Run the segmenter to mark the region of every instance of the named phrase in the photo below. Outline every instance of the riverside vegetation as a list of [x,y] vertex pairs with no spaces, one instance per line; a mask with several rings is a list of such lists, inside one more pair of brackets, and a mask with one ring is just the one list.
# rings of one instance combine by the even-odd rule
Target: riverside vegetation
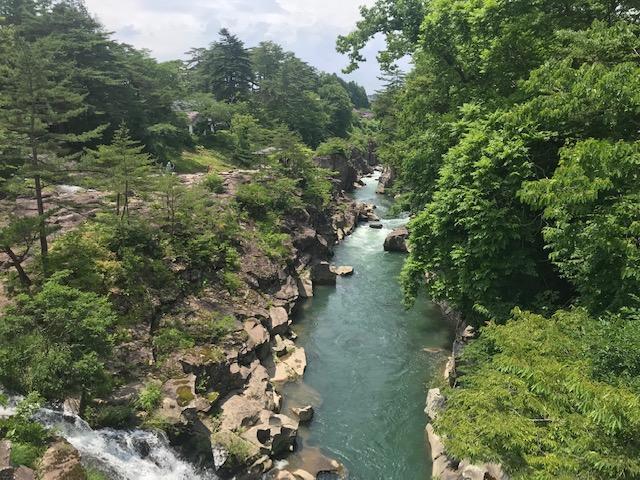
[[[640,479],[640,392],[637,373],[640,365],[640,5],[634,1],[379,0],[363,10],[356,31],[338,40],[339,49],[351,56],[353,69],[361,59],[361,49],[376,33],[385,33],[388,48],[379,55],[391,81],[374,106],[382,123],[379,156],[394,169],[398,178],[394,190],[416,216],[410,223],[412,249],[402,275],[408,305],[425,285],[431,298],[447,302],[480,332],[459,360],[455,388],[446,388],[447,406],[434,423],[451,458],[499,462],[514,479]],[[409,54],[415,67],[404,77],[393,63]]]
[[[370,107],[363,87],[318,71],[271,41],[249,48],[225,28],[209,47],[191,50],[188,61],[157,62],[145,52],[115,41],[77,0],[0,0],[0,242],[3,288],[0,327],[0,385],[25,397],[12,417],[0,419],[0,439],[11,441],[10,465],[45,469],[51,457],[75,458],[52,432],[31,419],[40,404],[65,400],[94,427],[160,429],[198,460],[216,464],[219,475],[261,474],[292,446],[296,424],[275,411],[280,400],[264,367],[274,342],[284,356],[273,361],[281,367],[296,353],[288,331],[289,315],[311,262],[329,256],[330,244],[352,229],[359,213],[338,191],[352,186],[354,164],[377,155],[387,164],[386,192],[398,196],[396,208],[411,211],[409,254],[401,277],[408,307],[425,286],[429,296],[456,309],[479,333],[458,359],[454,385],[445,387],[446,406],[434,423],[451,458],[500,463],[513,479],[640,479],[640,103],[640,5],[637,0],[378,0],[364,9],[355,30],[337,41],[356,69],[368,40],[382,32],[388,44],[378,57],[389,81],[372,105],[377,119],[364,122],[352,109]],[[102,478],[76,463],[73,478]],[[395,63],[409,55],[414,68],[405,76]],[[338,176],[318,166],[345,167]]]
[[[351,169],[356,157],[372,156],[374,124],[353,113],[370,105],[363,87],[321,72],[269,41],[249,49],[225,28],[209,47],[192,50],[189,60],[159,63],[144,52],[114,41],[79,1],[0,1],[0,245],[3,273],[2,316],[0,322],[0,386],[26,397],[13,417],[0,420],[0,439],[10,440],[11,465],[46,469],[48,449],[57,436],[31,419],[40,404],[65,401],[94,427],[163,429],[175,444],[187,445],[192,457],[212,463],[212,444],[222,459],[217,474],[229,477],[260,459],[265,470],[272,464],[265,451],[241,436],[266,410],[268,425],[290,420],[275,416],[277,396],[260,361],[271,355],[269,341],[289,334],[287,316],[299,293],[295,283],[279,298],[283,285],[316,256],[301,253],[308,247],[328,256],[335,232],[330,221],[351,213],[330,172],[313,161],[314,155],[339,155]],[[221,401],[251,383],[251,394],[241,398],[257,411],[239,419],[243,424],[225,428]],[[281,455],[295,437],[295,426],[278,437],[267,453]],[[189,429],[200,418],[210,434],[198,436]],[[98,471],[76,471],[74,478],[102,478]],[[284,317],[284,324],[270,324],[276,314]],[[309,226],[325,229],[318,236]],[[302,227],[309,237],[296,237]]]

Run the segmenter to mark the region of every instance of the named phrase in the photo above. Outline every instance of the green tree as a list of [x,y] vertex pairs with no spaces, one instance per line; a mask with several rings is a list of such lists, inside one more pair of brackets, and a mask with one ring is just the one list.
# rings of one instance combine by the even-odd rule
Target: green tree
[[149,155],[143,152],[143,146],[131,139],[129,131],[126,125],[122,124],[115,133],[111,145],[101,145],[96,151],[90,152],[87,161],[89,168],[94,171],[96,175],[91,177],[98,184],[106,187],[116,194],[116,214],[122,218],[129,217],[130,196],[132,191],[140,192],[148,189],[152,186],[149,178],[153,170],[153,163]]
[[85,293],[64,284],[65,272],[58,272],[50,277],[37,294],[31,297],[26,295],[18,296],[16,306],[9,308],[0,323],[0,380],[3,385],[24,392],[36,391],[50,399],[59,399],[70,393],[89,393],[103,391],[108,384],[103,363],[111,348],[110,329],[117,321],[107,299],[92,293]]
[[[587,478],[600,480],[637,478],[640,472],[638,428],[640,424],[640,393],[637,382],[629,383],[625,367],[638,362],[638,320],[629,318],[621,324],[615,317],[598,322],[581,309],[571,311],[560,311],[550,318],[516,310],[511,321],[502,326],[493,324],[484,328],[482,336],[464,351],[460,369],[459,388],[447,389],[447,407],[435,422],[436,430],[445,434],[444,440],[448,453],[458,458],[468,458],[472,461],[494,461],[503,465],[513,479]],[[622,340],[627,355],[623,364],[617,364],[619,352],[617,342]],[[610,334],[625,324],[627,336],[624,340]],[[621,368],[610,368],[611,362]],[[602,367],[608,368],[603,376]]]
[[198,82],[204,90],[215,95],[217,100],[236,102],[244,99],[248,96],[253,80],[253,71],[249,51],[245,48],[244,43],[236,36],[231,33],[224,27],[219,33],[220,37],[219,41],[212,43],[208,49],[197,49],[192,51],[192,57],[190,61],[191,67]]
[[576,287],[584,304],[597,313],[607,310],[614,311],[639,302],[640,280],[640,180],[640,142],[628,143],[589,139],[563,148],[560,154],[560,163],[551,178],[525,184],[522,196],[533,205],[544,209],[544,216],[550,223],[544,230],[544,236],[553,262]]
[[15,269],[23,286],[27,287],[31,286],[32,282],[22,265],[30,253],[32,247],[37,240],[39,235],[39,227],[40,220],[36,217],[8,217],[4,226],[0,228],[0,250],[8,256],[11,262],[11,266]]
[[318,93],[325,106],[325,111],[328,115],[329,121],[326,128],[330,136],[342,137],[346,137],[352,125],[353,120],[353,116],[352,112],[354,107],[347,91],[334,77],[330,76],[324,79],[323,84],[319,89]]
[[0,64],[0,122],[8,132],[15,134],[15,146],[26,159],[19,174],[32,179],[40,222],[39,228],[40,250],[45,275],[48,249],[46,217],[43,195],[43,183],[61,173],[60,163],[68,158],[69,145],[82,143],[97,137],[104,128],[100,127],[80,134],[60,133],[66,124],[86,111],[85,95],[77,91],[72,84],[70,75],[73,65],[57,59],[57,44],[50,36],[30,42],[19,36],[14,36],[10,48],[11,52]]
[[364,6],[360,8],[361,19],[357,22],[355,30],[347,35],[338,37],[337,44],[338,53],[348,54],[350,64],[344,71],[348,73],[358,68],[358,64],[366,60],[361,52],[372,38],[379,33],[384,34],[387,45],[387,49],[378,53],[378,60],[384,71],[394,71],[394,62],[408,54],[412,53],[419,37],[421,25],[425,15],[425,2],[421,0],[377,0],[372,7]]

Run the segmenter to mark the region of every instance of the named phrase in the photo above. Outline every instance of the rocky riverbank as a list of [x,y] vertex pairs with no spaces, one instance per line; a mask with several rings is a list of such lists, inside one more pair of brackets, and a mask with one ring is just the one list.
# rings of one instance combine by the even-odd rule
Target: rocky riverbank
[[[164,431],[173,445],[195,463],[210,466],[220,478],[257,479],[262,477],[304,479],[314,478],[324,472],[340,472],[341,465],[328,459],[291,472],[279,470],[274,463],[295,449],[299,423],[310,420],[310,410],[301,404],[293,410],[298,415],[288,416],[281,413],[283,384],[303,376],[306,365],[306,352],[295,344],[296,336],[291,329],[292,316],[299,301],[313,295],[314,283],[334,283],[337,275],[350,273],[330,265],[333,246],[352,233],[359,221],[377,219],[372,206],[359,204],[349,199],[344,191],[356,188],[360,175],[373,172],[368,160],[354,161],[333,156],[332,164],[335,168],[333,199],[325,209],[301,209],[281,220],[282,231],[288,235],[286,259],[269,256],[258,243],[253,222],[239,220],[242,231],[241,262],[233,292],[223,285],[211,283],[186,296],[169,285],[153,294],[153,315],[126,330],[126,340],[117,344],[108,366],[120,385],[107,397],[86,401],[80,398],[65,401],[70,413],[91,417],[91,423],[100,426],[159,428]],[[57,187],[46,196],[54,224],[59,225],[58,236],[75,229],[109,203],[104,194],[75,187]],[[215,196],[219,202],[232,202],[239,186],[252,182],[258,172],[239,170],[223,174],[223,191]],[[173,349],[160,355],[155,332],[174,330],[185,332],[197,340],[196,346]],[[132,407],[150,385],[157,385],[161,397],[157,408],[148,412],[133,412]],[[198,281],[204,274],[169,258],[164,258],[171,269],[186,283]],[[184,175],[179,178],[186,187],[202,182],[205,175]],[[5,478],[20,478],[24,471],[7,464],[11,474]],[[60,449],[58,443],[74,453],[73,459],[81,457],[71,445],[61,441],[51,446]],[[33,206],[26,199],[14,208],[31,211]],[[147,207],[142,202],[131,207],[143,211]],[[113,292],[113,301],[119,304],[118,292]],[[44,455],[47,462],[60,456]],[[211,331],[224,324],[224,332]],[[66,456],[58,466],[68,464]],[[57,206],[64,201],[65,211]]]
[[[446,399],[440,388],[433,388],[428,391],[426,400],[425,413],[429,422],[426,427],[425,433],[432,460],[432,478],[438,480],[510,480],[500,465],[492,463],[478,465],[464,459],[455,459],[447,454],[442,437],[435,432],[433,422],[437,420],[439,413],[446,408]],[[443,373],[445,382],[451,387],[455,387],[457,379],[456,365],[466,345],[475,338],[476,333],[473,327],[466,325],[458,312],[453,309],[445,302],[437,302],[445,317],[455,329],[455,339]]]

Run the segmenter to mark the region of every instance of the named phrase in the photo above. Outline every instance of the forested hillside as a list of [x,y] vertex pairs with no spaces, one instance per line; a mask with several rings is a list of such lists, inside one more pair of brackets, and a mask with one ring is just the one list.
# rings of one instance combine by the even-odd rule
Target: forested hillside
[[[341,181],[313,161],[313,156],[338,154],[348,168],[372,154],[374,124],[366,124],[354,110],[370,106],[363,87],[317,70],[271,41],[250,48],[224,28],[208,47],[192,49],[187,61],[158,62],[146,52],[118,42],[92,17],[81,1],[0,1],[0,263],[2,267],[0,341],[0,459],[12,471],[19,466],[46,469],[47,461],[68,462],[69,448],[49,453],[56,434],[32,420],[39,405],[64,401],[93,427],[162,429],[194,459],[212,466],[215,450],[218,474],[229,477],[250,466],[256,476],[273,467],[270,458],[290,451],[298,423],[278,414],[280,401],[262,362],[273,364],[277,343],[282,382],[290,372],[286,357],[294,352],[289,315],[300,294],[295,280],[309,274],[310,262],[327,258],[335,242],[359,216],[338,188]],[[26,396],[14,417],[3,418],[4,392]],[[99,471],[82,471],[43,478],[105,478]],[[229,413],[222,404],[230,399],[242,411]]]
[[[632,479],[640,477],[640,391],[638,381],[640,356],[640,3],[633,1],[380,0],[364,10],[356,31],[338,40],[338,49],[350,55],[356,69],[365,43],[377,33],[385,33],[388,47],[379,57],[395,80],[374,105],[381,121],[380,157],[397,172],[395,191],[415,217],[410,224],[412,249],[402,277],[408,305],[423,287],[434,299],[448,302],[470,324],[480,328],[479,338],[468,347],[459,363],[456,388],[447,389],[447,408],[435,424],[453,458],[500,462],[514,478],[540,479],[563,478]],[[405,77],[399,74],[393,63],[408,54],[415,65]]]

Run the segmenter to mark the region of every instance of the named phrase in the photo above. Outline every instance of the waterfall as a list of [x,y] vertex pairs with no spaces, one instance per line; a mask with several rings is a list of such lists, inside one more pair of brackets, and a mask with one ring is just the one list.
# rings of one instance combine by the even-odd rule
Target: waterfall
[[[103,472],[112,480],[217,480],[217,476],[210,472],[198,469],[193,465],[179,457],[163,433],[140,430],[122,430],[108,429],[92,430],[86,422],[76,415],[57,410],[43,408],[34,416],[34,420],[51,429],[64,438],[80,452],[84,464],[93,466]],[[15,406],[19,401],[19,397],[11,397],[7,407],[0,407],[0,418],[15,414]]]

